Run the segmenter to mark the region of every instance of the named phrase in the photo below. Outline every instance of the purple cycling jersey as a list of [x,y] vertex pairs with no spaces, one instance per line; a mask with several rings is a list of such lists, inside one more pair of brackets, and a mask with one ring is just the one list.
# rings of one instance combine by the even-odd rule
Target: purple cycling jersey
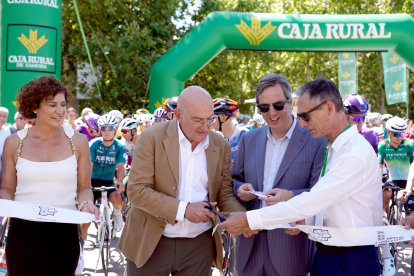
[[378,145],[379,141],[377,132],[373,131],[375,130],[367,129],[362,127],[360,132],[359,130],[359,132],[372,146],[373,148],[377,155],[378,153]]
[[94,139],[95,138],[97,138],[97,136],[92,136],[89,134],[88,127],[86,124],[81,124],[76,127],[76,131],[83,134],[87,137],[88,141],[90,141]]

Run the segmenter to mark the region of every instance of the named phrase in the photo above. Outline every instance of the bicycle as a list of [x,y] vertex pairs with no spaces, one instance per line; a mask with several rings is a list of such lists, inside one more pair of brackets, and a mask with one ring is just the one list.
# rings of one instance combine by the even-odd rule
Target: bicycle
[[[397,195],[400,190],[403,190],[397,184],[392,181],[388,181],[390,182],[383,183],[383,188],[387,188],[392,190],[393,194],[389,213],[387,217],[383,216],[383,226],[397,225],[397,224],[402,218],[403,210],[402,206],[404,205],[397,199]],[[399,262],[398,261],[398,253],[399,251],[397,247],[397,243],[389,243],[389,247],[391,255],[393,259],[396,273],[398,273]],[[379,257],[380,264],[381,268],[381,275],[382,273],[384,263],[381,251],[378,246],[377,250]]]
[[[107,193],[108,190],[113,190],[116,188],[113,186],[108,187],[104,186],[99,187],[92,187],[92,191],[100,191],[102,195],[100,203],[96,204],[99,208],[100,212],[104,217],[106,221],[106,224],[96,225],[98,232],[96,241],[94,245],[100,248],[102,247],[101,254],[101,258],[103,271],[105,275],[108,275],[108,270],[110,250],[110,246],[111,240],[115,238],[116,234],[114,230],[114,216],[113,211],[109,203]],[[103,234],[103,244],[100,243],[102,236]],[[103,230],[102,227],[106,227]]]
[[7,236],[9,227],[9,222],[10,218],[8,217],[3,217],[1,218],[0,231],[0,254],[2,254],[5,249],[6,244],[7,240]]

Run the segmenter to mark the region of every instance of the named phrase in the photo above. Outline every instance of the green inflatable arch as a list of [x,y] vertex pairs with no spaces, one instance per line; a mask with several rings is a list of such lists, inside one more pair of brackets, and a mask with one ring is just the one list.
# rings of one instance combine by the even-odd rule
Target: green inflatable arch
[[397,53],[408,66],[414,69],[414,20],[407,14],[373,15],[296,15],[220,12],[212,12],[203,21],[183,38],[154,64],[151,69],[149,85],[150,110],[154,110],[166,98],[179,95],[184,88],[184,83],[224,49],[237,49],[283,51],[333,51],[337,52],[376,51],[384,51],[391,50]]

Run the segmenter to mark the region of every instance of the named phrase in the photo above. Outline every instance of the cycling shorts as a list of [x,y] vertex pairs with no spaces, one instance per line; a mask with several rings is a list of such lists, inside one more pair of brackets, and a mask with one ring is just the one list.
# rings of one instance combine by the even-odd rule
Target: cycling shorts
[[[97,187],[106,186],[104,187],[114,186],[114,182],[112,181],[96,179],[91,179],[92,188],[93,187]],[[94,202],[95,202],[102,197],[102,192],[100,191],[93,191],[94,198]],[[111,193],[115,191],[115,189],[113,190],[108,190],[107,192],[108,200]]]

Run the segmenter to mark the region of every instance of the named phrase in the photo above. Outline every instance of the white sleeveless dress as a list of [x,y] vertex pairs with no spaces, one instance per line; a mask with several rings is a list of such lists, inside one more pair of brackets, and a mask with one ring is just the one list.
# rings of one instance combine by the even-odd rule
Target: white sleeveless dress
[[[16,165],[17,177],[17,184],[15,196],[15,201],[21,201],[68,209],[76,210],[77,182],[77,160],[74,153],[72,156],[64,160],[55,162],[35,162],[19,157]],[[28,132],[28,128],[16,132],[23,142]],[[65,134],[71,139],[74,134],[74,129],[63,127]],[[70,144],[68,139],[68,144]]]

